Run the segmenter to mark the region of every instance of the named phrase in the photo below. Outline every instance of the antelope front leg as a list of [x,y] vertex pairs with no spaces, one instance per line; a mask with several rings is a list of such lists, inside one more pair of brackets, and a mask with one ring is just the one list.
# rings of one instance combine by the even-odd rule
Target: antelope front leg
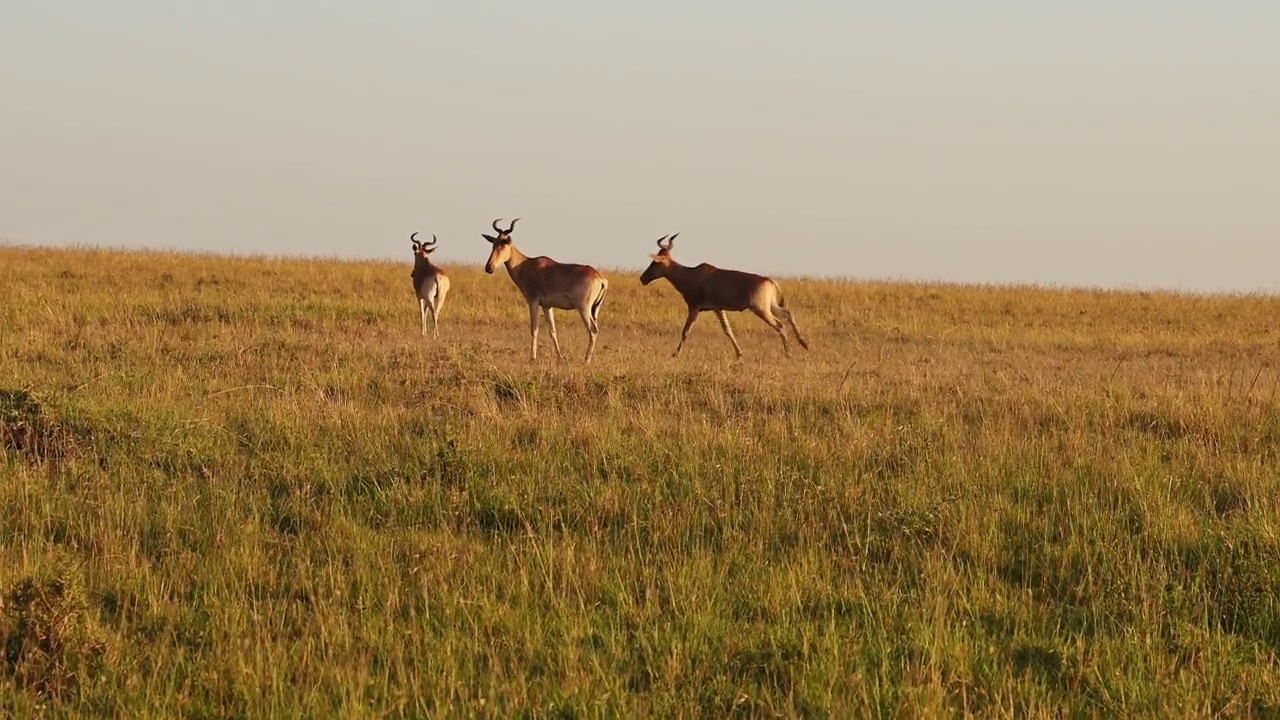
[[438,339],[438,321],[439,307],[433,304],[430,307],[433,324],[433,338]]
[[419,298],[420,308],[421,336],[426,338],[427,332],[426,322],[427,310],[427,304],[425,298]]
[[553,341],[554,348],[559,359],[563,361],[563,356],[558,341],[558,337],[554,319],[553,311],[551,307],[545,307],[544,312],[548,326],[550,335]]
[[729,324],[725,310],[717,310],[716,314],[725,333],[732,343],[738,358],[742,358],[742,352],[739,345],[734,336]]
[[690,307],[688,312],[688,316],[682,332],[681,339],[672,357],[677,357],[681,352],[684,344],[690,332],[692,326],[698,317],[699,311]]
[[529,307],[530,311],[531,354],[531,360],[536,360],[537,354],[539,319],[539,306],[535,303],[531,303]]

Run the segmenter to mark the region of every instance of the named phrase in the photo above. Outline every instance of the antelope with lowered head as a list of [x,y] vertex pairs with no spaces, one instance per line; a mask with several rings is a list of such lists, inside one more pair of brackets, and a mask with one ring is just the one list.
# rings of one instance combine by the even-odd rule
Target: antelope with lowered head
[[438,241],[435,235],[430,243],[416,241],[416,232],[411,234],[415,263],[411,275],[420,308],[421,333],[424,338],[427,332],[426,319],[429,311],[433,324],[433,337],[438,338],[438,318],[450,286],[450,282],[444,270],[431,262],[429,255],[435,251]]
[[519,218],[513,219],[505,231],[499,227],[500,218],[491,223],[497,237],[482,233],[482,237],[493,246],[485,267],[486,273],[492,274],[499,264],[505,264],[510,277],[520,291],[528,305],[530,314],[531,360],[537,359],[539,320],[539,309],[544,313],[557,356],[563,360],[552,309],[577,310],[587,330],[589,340],[584,361],[590,364],[599,330],[598,315],[609,283],[596,269],[588,265],[561,263],[545,256],[527,257],[513,243],[511,234]]
[[659,278],[666,278],[685,300],[688,311],[680,342],[672,356],[678,356],[700,311],[714,311],[740,359],[742,352],[728,322],[726,312],[749,310],[759,317],[780,334],[786,355],[791,356],[782,320],[788,322],[801,346],[808,350],[808,345],[801,335],[792,314],[786,307],[779,285],[770,278],[740,271],[721,269],[705,263],[692,268],[679,264],[670,255],[677,233],[658,239],[659,253],[651,255],[652,262],[640,277],[641,284],[646,285]]

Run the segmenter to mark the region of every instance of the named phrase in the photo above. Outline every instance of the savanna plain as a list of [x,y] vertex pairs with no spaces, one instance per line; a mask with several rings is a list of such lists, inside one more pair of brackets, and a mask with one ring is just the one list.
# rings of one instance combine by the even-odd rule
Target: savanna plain
[[0,715],[226,717],[844,717],[1277,716],[1280,712],[1280,491],[1278,487],[1280,298],[778,278],[812,350],[785,358],[775,333],[749,314],[730,316],[746,356],[737,362],[713,315],[703,315],[680,358],[671,358],[686,311],[665,280],[641,287],[637,271],[604,270],[610,281],[594,363],[581,364],[586,334],[574,313],[558,313],[565,362],[555,360],[545,328],[539,361],[528,361],[528,312],[506,274],[454,266],[438,340],[421,337],[407,244],[403,262],[225,257],[95,249],[0,248]]

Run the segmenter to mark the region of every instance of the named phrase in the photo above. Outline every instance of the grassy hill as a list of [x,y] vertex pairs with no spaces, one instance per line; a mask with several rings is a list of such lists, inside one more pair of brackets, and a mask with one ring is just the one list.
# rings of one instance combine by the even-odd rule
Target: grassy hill
[[582,366],[585,332],[573,313],[559,313],[559,333],[568,361],[556,362],[545,329],[540,360],[528,362],[527,311],[507,276],[454,267],[439,342],[420,337],[407,250],[403,263],[253,259],[120,251],[0,249],[0,714],[175,716],[858,716],[1263,715],[1280,713],[1280,461],[1280,298],[781,280],[813,351],[785,359],[775,334],[749,314],[731,317],[746,356],[738,363],[712,315],[700,320],[681,358],[672,359],[685,308],[665,280],[643,288],[633,272],[612,271],[595,363]]

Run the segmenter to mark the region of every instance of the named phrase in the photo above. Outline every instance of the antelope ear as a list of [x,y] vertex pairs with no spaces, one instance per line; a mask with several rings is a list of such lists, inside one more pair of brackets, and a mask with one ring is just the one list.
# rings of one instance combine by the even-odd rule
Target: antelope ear
[[434,252],[437,248],[422,246],[421,251],[425,254],[430,254]]
[[482,237],[487,241],[492,244],[497,242],[497,238],[493,236],[487,234],[481,233]]
[[660,259],[662,255],[656,254],[650,254],[651,259],[656,261]]

